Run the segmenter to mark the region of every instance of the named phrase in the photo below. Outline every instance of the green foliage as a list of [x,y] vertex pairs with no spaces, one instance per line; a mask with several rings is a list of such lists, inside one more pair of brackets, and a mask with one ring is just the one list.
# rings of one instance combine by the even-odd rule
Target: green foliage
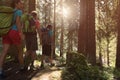
[[73,55],[72,56],[68,63],[67,63],[65,71],[64,69],[62,75],[62,80],[109,80],[109,74],[108,76],[106,71],[104,71],[100,70],[100,68],[96,66],[93,67],[93,66],[88,65],[86,58],[81,54],[79,53],[71,52],[73,53],[69,53]]
[[120,69],[114,69],[114,73],[113,71],[114,77],[119,78],[120,76]]

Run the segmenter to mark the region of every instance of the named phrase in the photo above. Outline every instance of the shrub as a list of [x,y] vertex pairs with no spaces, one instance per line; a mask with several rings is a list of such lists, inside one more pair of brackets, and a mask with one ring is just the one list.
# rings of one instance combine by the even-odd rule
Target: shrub
[[96,66],[93,67],[93,66],[88,65],[87,59],[82,54],[74,52],[70,52],[72,53],[69,53],[69,55],[73,55],[71,57],[67,62],[65,70],[63,70],[62,76],[62,80],[108,80],[109,76],[104,71],[100,70],[100,68]]

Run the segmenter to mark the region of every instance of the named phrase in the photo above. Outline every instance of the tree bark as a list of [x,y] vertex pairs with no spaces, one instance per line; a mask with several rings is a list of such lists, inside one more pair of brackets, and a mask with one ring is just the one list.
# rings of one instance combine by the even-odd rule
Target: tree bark
[[64,34],[63,36],[64,30],[64,25],[63,12],[63,0],[61,0],[61,4],[62,12],[61,25],[61,33],[60,46],[60,55],[62,58],[63,54],[63,44]]
[[35,8],[36,3],[35,5],[36,1],[34,0],[29,0],[29,13],[31,13],[31,11],[36,10],[36,6]]
[[80,23],[78,35],[78,52],[84,54],[86,57],[86,51],[85,53],[86,45],[86,31],[87,23],[86,25],[87,18],[87,14],[86,10],[87,6],[86,1],[88,0],[81,0],[80,3]]
[[53,38],[53,48],[52,55],[53,53],[52,57],[55,58],[55,41],[56,33],[55,35],[56,27],[56,0],[54,0],[54,21],[53,19],[54,23],[53,30],[54,31]]
[[87,58],[88,56],[88,59],[92,65],[95,65],[96,63],[96,47],[95,32],[95,0],[81,0],[80,3],[80,22],[78,38],[78,51],[79,53],[83,53]]
[[87,48],[86,52],[88,53],[89,59],[92,65],[95,65],[96,63],[96,45],[95,32],[95,0],[88,0],[87,4],[88,2],[88,5],[87,9],[89,10],[87,10],[88,16],[88,20],[87,18],[88,22],[88,24],[87,28],[88,26],[87,31],[88,35],[87,36],[87,42],[88,40],[87,44]]
[[[120,68],[120,11],[119,13],[118,11],[118,15],[117,26],[118,31],[117,42],[117,46],[116,59],[116,66],[115,64],[116,68]],[[119,11],[120,9],[120,5],[119,3],[118,10]]]

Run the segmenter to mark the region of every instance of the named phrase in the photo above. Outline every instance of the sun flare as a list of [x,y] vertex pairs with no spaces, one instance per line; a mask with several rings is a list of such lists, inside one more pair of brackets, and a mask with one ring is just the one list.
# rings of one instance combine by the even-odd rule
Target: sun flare
[[67,8],[63,8],[63,15],[64,17],[68,17],[69,13],[69,10]]

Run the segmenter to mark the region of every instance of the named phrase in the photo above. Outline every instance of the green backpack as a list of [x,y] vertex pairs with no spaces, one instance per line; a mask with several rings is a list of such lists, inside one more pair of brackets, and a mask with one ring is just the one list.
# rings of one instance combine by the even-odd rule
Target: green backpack
[[26,33],[32,33],[36,32],[35,25],[35,21],[34,21],[32,16],[28,14],[24,14],[21,16],[21,20],[24,26],[23,27],[23,32]]
[[14,12],[15,12],[13,8],[5,6],[0,6],[0,37],[7,34],[11,28],[13,24],[13,20]]

